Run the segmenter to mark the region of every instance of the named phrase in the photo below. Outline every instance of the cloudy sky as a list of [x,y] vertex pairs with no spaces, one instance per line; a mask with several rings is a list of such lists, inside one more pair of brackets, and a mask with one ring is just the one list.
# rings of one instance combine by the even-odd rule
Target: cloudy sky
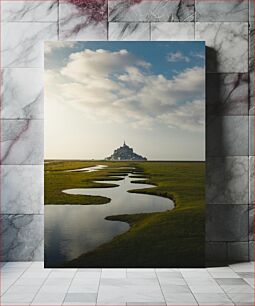
[[151,160],[204,160],[205,156],[205,73],[204,42],[45,42],[45,159],[102,159],[112,154],[113,150],[123,144],[124,139],[129,146],[133,147],[135,152],[144,156]]

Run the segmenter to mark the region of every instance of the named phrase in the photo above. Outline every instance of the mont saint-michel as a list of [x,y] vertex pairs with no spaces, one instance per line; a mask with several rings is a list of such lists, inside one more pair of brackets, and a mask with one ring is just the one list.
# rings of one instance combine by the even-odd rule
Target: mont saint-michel
[[126,161],[130,160],[137,161],[145,161],[148,159],[138,154],[133,151],[133,148],[130,147],[124,142],[123,146],[119,147],[120,148],[115,149],[113,154],[105,159],[105,160],[122,161]]

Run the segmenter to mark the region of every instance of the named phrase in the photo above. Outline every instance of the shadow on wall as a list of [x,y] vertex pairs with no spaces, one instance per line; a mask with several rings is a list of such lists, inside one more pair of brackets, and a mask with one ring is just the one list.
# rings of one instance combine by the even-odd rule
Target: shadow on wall
[[232,179],[226,177],[227,169],[226,161],[224,158],[226,147],[226,132],[224,129],[224,116],[222,116],[222,111],[225,106],[222,97],[224,96],[221,75],[218,71],[217,51],[212,48],[206,47],[206,253],[206,266],[220,266],[232,263],[234,261],[228,258],[227,245],[228,238],[225,242],[223,237],[231,236],[231,212],[228,219],[228,211],[222,214],[220,203],[231,204],[226,202],[225,193],[228,187],[228,180]]

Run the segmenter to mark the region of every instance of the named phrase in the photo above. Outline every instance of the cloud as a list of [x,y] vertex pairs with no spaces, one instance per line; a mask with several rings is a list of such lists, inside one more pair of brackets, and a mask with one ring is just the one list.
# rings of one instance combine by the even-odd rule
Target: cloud
[[87,49],[83,51],[71,54],[67,63],[60,71],[46,71],[46,97],[48,102],[51,98],[80,110],[88,120],[115,122],[129,125],[133,128],[151,129],[157,126],[162,125],[171,128],[196,131],[203,131],[204,123],[204,85],[205,73],[204,68],[198,67],[189,68],[176,75],[172,79],[168,79],[162,74],[153,74],[150,70],[151,64],[137,57],[126,50],[121,50],[113,52],[101,49],[94,51]]
[[204,60],[205,58],[205,54],[200,53],[196,52],[198,53],[192,53],[191,55],[196,58]]
[[60,49],[73,48],[75,46],[75,42],[58,41],[54,42],[52,41],[48,41],[44,43],[44,50],[45,54],[49,54],[53,52],[55,50]]
[[173,52],[175,53],[171,53],[167,54],[167,57],[166,58],[168,62],[179,62],[181,61],[190,62],[190,59],[186,56],[185,56],[180,52]]

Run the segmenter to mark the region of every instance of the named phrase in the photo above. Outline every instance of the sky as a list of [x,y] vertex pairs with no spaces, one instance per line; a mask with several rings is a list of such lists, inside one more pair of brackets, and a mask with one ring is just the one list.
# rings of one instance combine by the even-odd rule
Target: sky
[[115,149],[123,145],[124,140],[134,151],[150,160],[205,160],[205,49],[204,42],[85,42],[60,42],[45,42],[45,159],[103,159],[112,154]]

